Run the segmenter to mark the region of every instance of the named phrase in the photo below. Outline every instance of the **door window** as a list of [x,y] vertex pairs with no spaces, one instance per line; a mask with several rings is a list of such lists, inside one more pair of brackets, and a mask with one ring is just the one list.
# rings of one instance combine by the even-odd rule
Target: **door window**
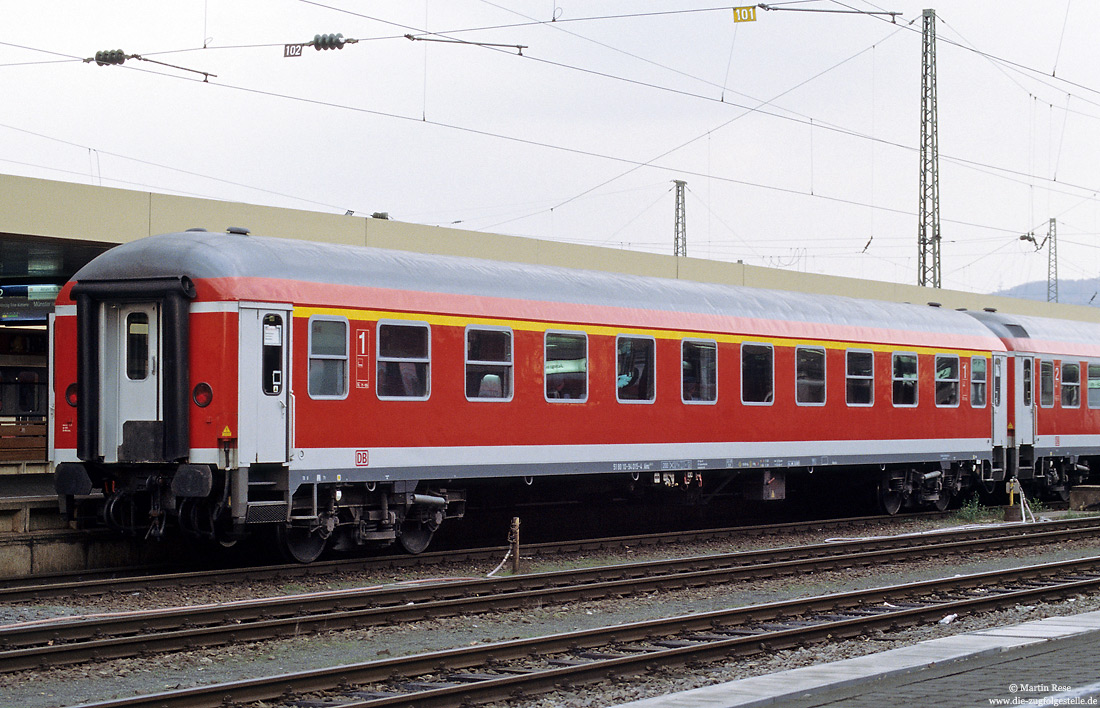
[[283,383],[283,319],[281,315],[271,313],[264,315],[262,322],[263,339],[262,354],[262,386],[264,394],[273,396],[281,394]]
[[1032,404],[1033,390],[1033,375],[1032,370],[1033,364],[1030,358],[1023,359],[1023,403],[1024,407],[1030,407]]
[[1001,406],[1002,385],[1002,359],[998,358],[994,358],[994,389],[993,393],[994,397],[994,406],[999,407]]
[[130,312],[126,318],[126,369],[128,379],[137,381],[146,379],[149,374],[149,318],[146,312]]

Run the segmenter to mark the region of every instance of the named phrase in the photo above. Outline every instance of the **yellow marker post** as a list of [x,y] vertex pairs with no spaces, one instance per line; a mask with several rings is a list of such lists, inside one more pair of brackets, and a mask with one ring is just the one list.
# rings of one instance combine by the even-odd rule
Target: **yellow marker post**
[[[1009,505],[1005,508],[1004,521],[1009,522],[1023,521],[1022,494],[1020,484],[1017,478],[1014,477],[1006,482],[1006,490],[1009,495]],[[1016,492],[1021,492],[1021,506],[1017,507],[1015,501]]]

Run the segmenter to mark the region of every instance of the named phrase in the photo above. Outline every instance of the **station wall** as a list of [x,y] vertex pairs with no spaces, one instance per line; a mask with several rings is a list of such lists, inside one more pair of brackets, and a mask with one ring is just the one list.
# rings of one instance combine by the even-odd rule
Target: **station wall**
[[0,234],[16,234],[58,239],[121,243],[154,234],[200,227],[219,232],[233,225],[249,228],[253,234],[372,246],[429,253],[461,255],[517,262],[592,268],[614,272],[816,293],[838,294],[899,302],[925,303],[933,301],[949,308],[983,309],[990,306],[1004,312],[1100,322],[1100,308],[1085,307],[857,279],[801,273],[747,265],[586,246],[369,218],[160,194],[5,175],[0,175]]

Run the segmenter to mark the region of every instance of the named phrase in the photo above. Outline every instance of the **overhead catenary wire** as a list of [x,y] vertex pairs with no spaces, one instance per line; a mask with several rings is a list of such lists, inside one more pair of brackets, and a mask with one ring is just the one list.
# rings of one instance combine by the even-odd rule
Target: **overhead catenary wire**
[[[651,166],[667,170],[675,169],[679,172],[692,176],[706,177],[720,181],[772,190],[792,194],[801,194],[839,203],[868,207],[873,209],[910,216],[915,214],[905,210],[879,206],[859,201],[821,194],[807,194],[800,190],[725,177],[702,174],[696,171],[690,171],[679,168],[656,166],[653,163],[682,146],[673,149],[648,161],[640,161],[598,153],[594,151],[581,150],[487,131],[435,121],[426,121],[423,117],[418,118],[351,106],[290,95],[219,82],[210,82],[211,85],[314,104],[403,120],[413,120],[455,130],[537,146],[630,164],[632,168],[627,173],[643,167]],[[989,226],[956,219],[945,219],[946,222],[997,230],[1007,233],[1015,233],[1016,230]],[[580,195],[576,195],[554,207],[559,208],[579,197],[614,180],[608,180]],[[152,71],[157,75],[187,80],[183,77]],[[830,68],[808,79],[798,86],[810,81],[835,67]],[[755,112],[784,117],[767,111],[762,111],[757,108]],[[483,228],[491,229],[509,222],[502,222]],[[887,144],[909,148],[890,141],[882,141]],[[126,67],[136,71],[148,71],[138,67]],[[798,87],[796,86],[784,92],[781,96]],[[700,136],[688,142],[691,142],[704,136]],[[527,218],[532,215],[527,215],[519,218]],[[728,122],[742,117],[738,116]],[[990,169],[1000,169],[991,166]],[[1089,189],[1086,187],[1078,187],[1082,189]],[[964,164],[968,161],[962,160]]]
[[[652,162],[611,155],[595,151],[569,147],[441,121],[432,120],[332,102],[228,83],[224,81],[205,82],[214,87],[282,99],[311,105],[322,106],[363,114],[434,126],[480,136],[587,157],[591,157],[629,165],[637,168],[650,166],[667,171],[676,171],[681,174],[769,190],[794,195],[808,196],[840,204],[872,208],[885,212],[915,217],[915,211],[871,204],[857,200],[819,193],[812,195],[802,190],[718,175],[707,175],[696,171],[673,166],[655,166]],[[956,219],[944,219],[945,222],[998,231],[1008,234],[1017,234],[1019,230]],[[152,72],[158,75],[185,81],[200,81],[186,77]],[[135,71],[148,71],[134,66]]]
[[[875,210],[875,200],[871,199],[869,203],[865,205]],[[756,186],[767,188],[771,188],[769,186],[756,184]],[[670,168],[658,165],[657,168],[664,169],[668,169]],[[746,184],[752,184],[753,180],[749,179],[751,180],[746,180]],[[1002,230],[1008,232],[1011,230]],[[821,123],[817,123],[815,124],[821,125]],[[405,118],[403,117],[397,117],[400,118]],[[277,191],[273,193],[278,193]],[[757,182],[760,180],[756,180]]]
[[1060,57],[1066,30],[1068,24],[1068,20],[1071,3],[1067,0],[1063,23],[1054,60],[1051,76],[1056,76],[1058,62]]
[[[95,151],[98,165],[99,155],[104,155],[162,169],[167,170],[224,184],[253,190],[270,195],[291,199],[335,210],[346,211],[344,207],[317,201],[286,193],[257,187],[240,182],[226,179],[207,174],[168,165],[111,151],[103,150],[79,143],[47,135],[43,133],[0,123],[0,128],[13,131],[87,151]],[[102,173],[98,176],[102,183]]]
[[[1100,88],[1095,88],[1079,82],[1069,80],[1063,77],[1047,74],[1044,70],[1011,60],[973,46],[968,46],[950,38],[939,36],[936,41],[953,46],[1000,63],[1004,65],[1015,69],[1035,80],[1039,81],[1046,85],[1050,86],[1048,78],[1096,95],[1100,96]],[[907,25],[897,25],[912,32],[919,32],[920,30]],[[945,21],[937,12],[937,19],[940,23]],[[874,19],[886,22],[884,18],[874,16]],[[836,0],[831,0],[837,4],[846,4]]]
[[[790,115],[764,109],[762,106],[774,104],[778,97],[767,100],[758,100],[758,105],[754,106],[724,101],[721,96],[717,98],[651,83],[636,80],[607,73],[547,60],[523,54],[523,58],[563,68],[596,75],[601,77],[674,93],[713,102],[722,103],[751,112],[783,120],[810,125],[839,134],[901,149],[914,151],[918,148],[838,126],[806,116]],[[955,161],[960,164],[1000,171],[1005,173],[1036,178],[1048,182],[1055,182],[1052,178],[1032,175],[1028,175],[1023,172],[1000,166],[986,164],[976,161],[940,153],[940,158],[944,161]],[[382,22],[387,22],[376,18],[306,0],[299,0],[308,4],[313,4]],[[1092,187],[1063,182],[1057,182],[1062,185],[1089,191],[1097,191]],[[781,96],[835,68],[835,66],[814,76],[780,95]],[[447,32],[423,32],[427,34],[443,36]],[[280,45],[240,45],[243,46],[284,46]],[[686,145],[705,136],[699,136],[683,145]],[[394,23],[389,23],[405,28],[410,26]],[[155,55],[159,53],[152,52],[145,55]],[[860,54],[851,56],[846,62]],[[491,46],[484,46],[488,49],[495,49]],[[177,51],[195,51],[193,50],[173,50]],[[172,52],[159,52],[163,54]],[[624,17],[629,15],[615,16]]]

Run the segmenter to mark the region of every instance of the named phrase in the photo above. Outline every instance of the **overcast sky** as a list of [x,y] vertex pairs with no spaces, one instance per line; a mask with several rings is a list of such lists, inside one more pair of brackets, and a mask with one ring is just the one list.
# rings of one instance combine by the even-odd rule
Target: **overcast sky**
[[[697,257],[908,283],[916,282],[922,8],[928,3],[847,0],[781,4],[797,9],[895,11],[899,17],[758,9],[755,21],[735,23],[731,5],[664,1],[476,0],[353,1],[229,0],[0,2],[0,172],[59,180],[357,215],[383,211],[403,221],[671,254],[675,179],[686,180],[688,254]],[[1100,217],[1100,2],[963,1],[936,6],[943,286],[985,293],[1046,277],[1047,255],[1018,237],[1032,230],[1041,242],[1051,217],[1057,218],[1061,277],[1066,280],[1098,275]],[[331,52],[305,47],[301,57],[284,58],[284,44],[307,42],[320,32],[361,40]],[[129,58],[121,67],[79,61],[111,48],[181,68]]]

